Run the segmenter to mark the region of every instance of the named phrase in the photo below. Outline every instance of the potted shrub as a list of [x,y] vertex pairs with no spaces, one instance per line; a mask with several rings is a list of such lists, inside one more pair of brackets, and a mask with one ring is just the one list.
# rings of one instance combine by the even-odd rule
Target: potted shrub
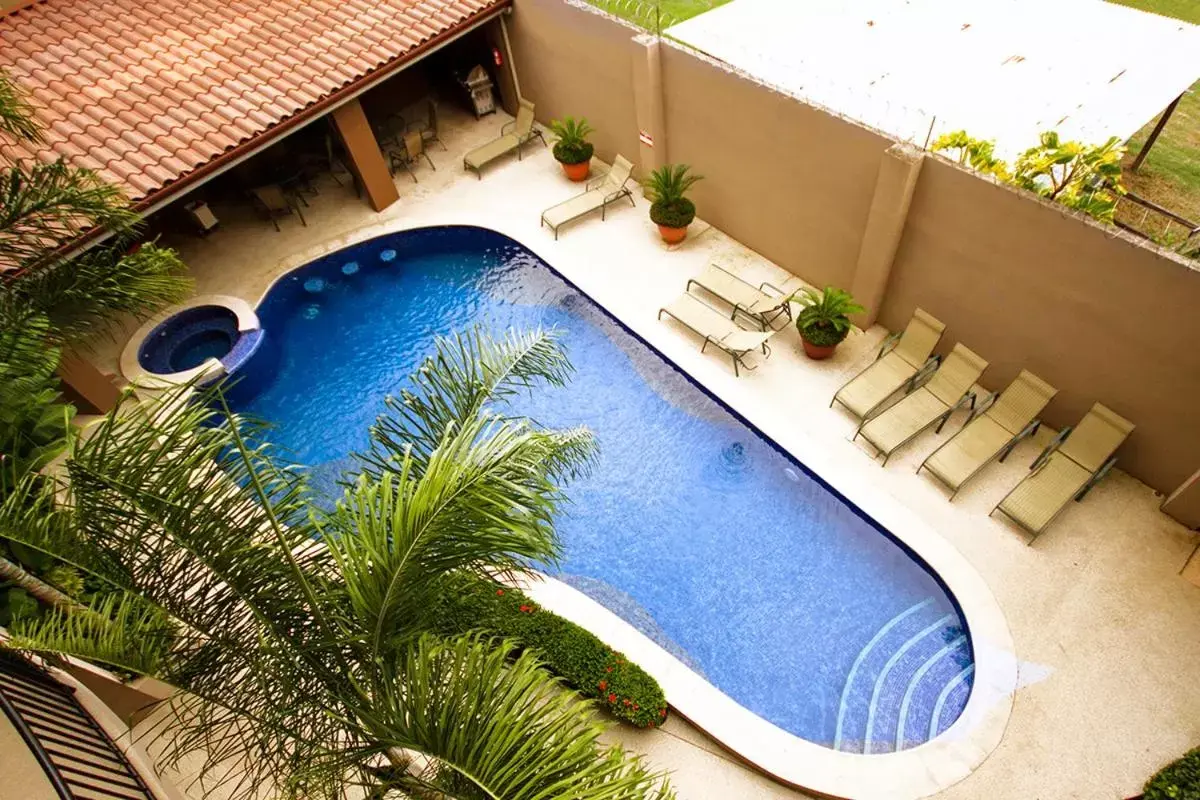
[[846,338],[852,326],[848,315],[865,311],[847,291],[830,286],[820,292],[810,289],[805,289],[795,293],[788,299],[800,303],[803,307],[796,318],[796,326],[801,336],[806,356],[816,360],[825,359],[832,355],[838,344]]
[[595,147],[585,139],[593,130],[584,117],[577,120],[572,117],[566,117],[562,120],[553,120],[550,124],[551,131],[559,138],[553,147],[553,155],[560,164],[569,179],[577,182],[587,180],[590,170],[590,161]]
[[658,227],[663,240],[669,244],[678,243],[686,237],[687,228],[694,219],[696,211],[694,203],[684,195],[702,176],[689,174],[690,167],[682,164],[670,164],[663,166],[651,173],[644,185],[651,203],[650,218]]

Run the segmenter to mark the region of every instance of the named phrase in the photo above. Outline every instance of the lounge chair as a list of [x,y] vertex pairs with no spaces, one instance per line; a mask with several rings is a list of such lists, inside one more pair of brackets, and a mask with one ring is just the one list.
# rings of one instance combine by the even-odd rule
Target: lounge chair
[[736,377],[740,375],[739,366],[752,370],[756,367],[745,362],[745,356],[752,351],[760,349],[766,357],[771,353],[767,342],[776,331],[748,331],[741,328],[731,319],[693,295],[686,293],[659,310],[658,315],[659,320],[666,314],[704,338],[701,353],[711,344],[719,348],[731,357]]
[[475,169],[481,180],[482,176],[482,168],[491,162],[515,150],[520,160],[522,156],[521,146],[534,138],[540,139],[545,147],[545,140],[542,132],[534,126],[534,105],[529,101],[521,99],[516,119],[502,125],[500,136],[488,143],[470,151],[464,157],[464,168]]
[[971,389],[987,367],[987,362],[959,342],[930,378],[883,412],[861,423],[854,437],[861,436],[873,445],[884,457],[884,465],[893,452],[936,423],[939,434],[954,411],[968,403],[974,408],[976,396]]
[[875,361],[842,386],[835,394],[830,404],[840,403],[858,418],[865,419],[872,415],[884,402],[907,384],[911,386],[919,374],[925,374],[937,365],[938,357],[930,355],[945,329],[945,325],[918,307],[902,334],[893,334],[885,339]]
[[948,441],[936,449],[918,466],[917,471],[926,470],[951,490],[951,501],[963,486],[995,458],[1003,462],[1020,441],[1035,434],[1040,426],[1039,415],[1058,390],[1024,369],[1002,393],[989,395],[972,414],[965,426]]
[[1080,501],[1106,475],[1116,462],[1114,453],[1134,429],[1134,424],[1097,402],[1075,428],[1065,428],[1038,457],[1031,466],[1032,471],[1005,496],[992,512],[999,511],[1033,535],[1030,544],[1061,512],[1070,500]]
[[298,216],[303,226],[307,224],[299,205],[291,194],[287,193],[278,184],[269,184],[251,189],[250,193],[257,206],[271,221],[276,231],[281,231],[277,219],[295,214]]
[[632,163],[618,154],[614,160],[612,168],[604,175],[595,178],[587,183],[584,192],[546,209],[541,216],[541,225],[548,225],[552,230],[557,241],[559,228],[564,225],[596,210],[601,210],[602,220],[605,220],[607,205],[628,197],[632,205],[636,205],[628,184],[632,175]]
[[[774,321],[781,316],[791,319],[792,314],[788,296],[780,289],[764,281],[757,287],[716,264],[710,264],[702,273],[687,282],[686,288],[689,292],[695,284],[731,306],[735,317],[738,312],[750,318],[764,331],[773,326]],[[766,289],[772,290],[775,294],[767,294]]]

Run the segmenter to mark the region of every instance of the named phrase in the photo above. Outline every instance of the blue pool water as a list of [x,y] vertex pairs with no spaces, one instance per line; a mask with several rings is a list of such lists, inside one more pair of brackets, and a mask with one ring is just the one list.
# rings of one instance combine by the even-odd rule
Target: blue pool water
[[569,486],[572,503],[558,525],[566,549],[559,577],[602,603],[663,645],[748,709],[806,740],[845,751],[880,753],[914,746],[945,730],[963,711],[973,680],[972,648],[963,620],[949,594],[919,561],[858,511],[639,341],[520,245],[496,233],[472,228],[437,228],[386,235],[307,265],[278,282],[258,308],[265,343],[234,398],[239,408],[275,423],[274,440],[312,468],[315,484],[332,492],[353,451],[368,447],[368,427],[432,347],[433,338],[480,324],[490,329],[552,327],[559,330],[577,373],[568,387],[543,389],[516,402],[516,410],[550,426],[587,425],[597,437],[601,454],[593,473]]

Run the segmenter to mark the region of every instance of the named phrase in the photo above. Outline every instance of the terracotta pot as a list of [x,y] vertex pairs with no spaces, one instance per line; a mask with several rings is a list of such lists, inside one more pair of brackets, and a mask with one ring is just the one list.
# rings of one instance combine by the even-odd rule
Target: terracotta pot
[[669,244],[676,244],[683,241],[686,238],[688,227],[669,227],[662,225],[657,225],[663,241]]
[[590,160],[576,164],[560,163],[564,172],[569,179],[575,182],[581,182],[586,180],[590,173]]
[[804,351],[809,358],[815,360],[823,360],[834,354],[838,344],[823,346],[811,343],[802,336],[802,342]]

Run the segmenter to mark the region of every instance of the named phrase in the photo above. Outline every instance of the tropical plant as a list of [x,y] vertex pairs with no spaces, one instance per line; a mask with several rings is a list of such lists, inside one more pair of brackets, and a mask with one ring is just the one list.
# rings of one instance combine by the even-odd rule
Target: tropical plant
[[689,165],[679,164],[669,164],[656,169],[649,175],[644,184],[647,196],[651,200],[650,217],[654,223],[669,228],[685,228],[693,221],[696,211],[694,203],[686,197],[687,191],[697,182],[703,179],[703,176],[691,174]]
[[554,145],[553,152],[555,159],[564,164],[578,164],[588,162],[594,153],[594,146],[587,140],[587,136],[595,131],[584,118],[576,119],[569,116],[561,120],[552,120],[549,127],[558,139]]
[[1112,222],[1119,196],[1125,192],[1121,185],[1121,163],[1125,150],[1117,136],[1100,145],[1085,145],[1079,142],[1062,142],[1056,132],[1046,132],[1040,135],[1039,144],[1025,151],[1018,159],[1013,171],[1012,182],[1018,186],[1104,221]]
[[964,129],[942,135],[933,142],[931,149],[935,152],[952,152],[959,164],[969,166],[978,171],[994,175],[1003,180],[1008,180],[1010,176],[1007,164],[994,156],[994,142],[971,138]]
[[828,286],[820,292],[810,288],[801,289],[788,299],[803,305],[796,317],[796,326],[803,339],[821,348],[838,344],[845,339],[852,327],[850,315],[864,312],[864,308],[856,302],[850,293],[838,288]]
[[546,666],[584,696],[594,699],[614,716],[638,727],[651,728],[661,724],[667,715],[668,709],[663,690],[653,678],[622,654],[613,650],[587,630],[544,609],[521,591],[488,579],[463,579],[456,591],[446,593],[440,598],[436,616],[438,631],[449,636],[477,632],[511,638],[519,645],[530,649],[545,660]]
[[[589,704],[562,690],[531,651],[516,654],[510,641],[431,635],[438,598],[463,576],[500,574],[555,560],[559,550],[552,519],[564,500],[561,483],[589,465],[594,446],[587,430],[548,430],[491,409],[511,393],[567,380],[571,367],[552,334],[538,332],[495,341],[476,333],[441,342],[372,430],[372,445],[333,511],[321,511],[303,472],[280,460],[266,443],[263,428],[228,410],[218,389],[208,390],[204,403],[183,404],[173,395],[134,414],[111,413],[67,453],[62,484],[9,499],[0,509],[0,528],[126,593],[83,614],[57,612],[15,625],[11,646],[38,653],[77,655],[137,674],[153,674],[180,690],[159,713],[166,746],[159,763],[168,768],[188,755],[199,759],[206,792],[230,773],[246,776],[221,788],[224,796],[248,799],[265,786],[286,797],[341,798],[351,786],[380,797],[393,790],[424,798],[668,798],[670,790],[636,760],[599,744],[604,725],[587,714]],[[169,617],[176,638],[166,657],[145,650],[142,615],[145,603]],[[161,618],[146,626],[161,632]]]
[[[126,313],[142,314],[187,295],[191,283],[183,277],[183,266],[175,252],[150,245],[133,254],[126,253],[138,235],[138,217],[119,188],[104,182],[96,172],[70,166],[63,157],[50,163],[10,161],[0,169],[0,270],[7,278],[0,287],[0,315],[31,310],[46,314],[53,326],[51,331],[61,339],[76,340],[110,328],[115,315]],[[40,141],[40,131],[33,110],[7,75],[0,72],[0,138],[33,143]],[[69,247],[90,231],[102,231],[113,237],[110,246],[90,249],[84,255],[68,257]]]
[[1146,783],[1142,797],[1145,800],[1200,800],[1200,748],[1195,748],[1165,767],[1157,773]]
[[959,163],[1055,201],[1105,222],[1112,222],[1119,196],[1125,191],[1121,184],[1121,161],[1124,156],[1124,147],[1115,136],[1100,145],[1086,145],[1076,141],[1062,142],[1056,132],[1045,132],[1040,135],[1038,144],[1024,152],[1013,167],[994,156],[994,142],[971,138],[965,131],[955,131],[939,137],[930,147],[934,152],[952,152]]

